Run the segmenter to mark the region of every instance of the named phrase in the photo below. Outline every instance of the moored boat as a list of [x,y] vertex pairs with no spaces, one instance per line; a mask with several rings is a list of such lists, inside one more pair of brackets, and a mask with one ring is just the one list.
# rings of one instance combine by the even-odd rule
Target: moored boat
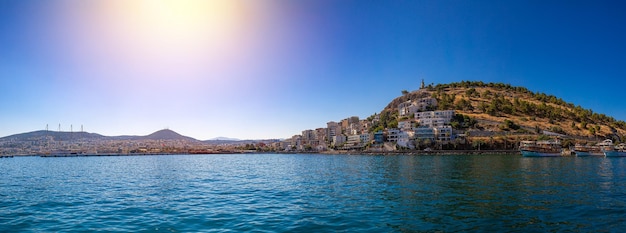
[[611,150],[609,151],[605,151],[604,153],[606,157],[626,157],[626,151]]
[[603,151],[605,156],[608,157],[626,157],[626,144],[622,143],[616,146],[613,145],[611,140],[611,144],[610,144],[606,146],[602,147],[602,151]]
[[562,155],[562,148],[561,144],[559,140],[548,140],[546,141],[524,141],[520,142],[520,148],[521,154],[525,157],[557,157]]
[[605,156],[603,149],[604,148],[608,146],[612,146],[612,140],[608,139],[602,142],[597,144],[593,146],[585,145],[578,145],[578,144],[574,146],[573,150],[577,157],[596,156]]
[[594,146],[590,146],[576,145],[573,150],[577,157],[599,156],[604,156],[604,152],[602,151],[600,147]]

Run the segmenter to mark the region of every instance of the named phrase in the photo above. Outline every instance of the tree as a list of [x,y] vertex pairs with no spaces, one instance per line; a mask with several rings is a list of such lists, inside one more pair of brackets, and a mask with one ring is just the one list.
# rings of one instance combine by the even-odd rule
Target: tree
[[487,90],[483,92],[482,97],[485,98],[489,97],[491,95],[491,91]]
[[463,98],[462,97],[455,105],[455,109],[458,110],[472,111],[473,110],[473,106],[472,106],[470,101]]
[[471,88],[467,90],[466,91],[465,93],[468,98],[470,98],[477,94],[477,92],[475,88]]
[[387,125],[388,128],[397,128],[398,126],[398,121],[394,119],[390,121],[389,122]]
[[454,122],[450,122],[450,124],[453,129],[461,129],[461,124],[459,122],[453,121]]
[[487,107],[486,112],[486,113],[492,116],[498,116],[498,112],[497,105],[495,102],[493,102]]
[[535,132],[539,134],[539,133],[543,133],[542,132],[540,128],[539,125],[536,125],[535,128]]
[[380,124],[375,124],[377,125],[373,125],[372,128],[371,126],[369,132],[376,132],[384,130],[384,127]]
[[450,125],[455,129],[461,129],[473,127],[476,125],[477,121],[469,116],[461,114],[455,114],[451,120]]
[[481,146],[485,144],[482,140],[476,140],[472,142],[472,145],[473,147],[479,149],[477,150],[481,150]]
[[481,112],[486,113],[487,111],[488,105],[484,102],[480,102],[478,106],[478,108]]
[[562,141],[562,147],[565,148],[569,148],[575,145],[573,141],[571,140],[573,139],[566,139]]
[[428,147],[432,146],[432,142],[433,144],[432,140],[431,140],[427,138],[428,139],[424,139],[423,142],[423,146],[424,144],[427,148]]
[[[589,124],[600,125],[605,125],[619,129],[626,130],[626,122],[617,120],[613,118],[573,104],[566,102],[562,99],[554,96],[539,92],[535,93],[523,87],[517,87],[502,83],[486,83],[478,81],[462,81],[457,83],[441,84],[429,88],[430,91],[437,91],[440,93],[432,93],[432,97],[439,99],[447,88],[463,88],[465,97],[481,97],[486,101],[490,101],[494,98],[499,98],[495,114],[518,114],[533,115],[542,118],[551,119],[557,123],[559,119],[572,120],[577,124],[586,120]],[[503,97],[502,93],[509,95],[514,95],[513,100],[515,100],[511,107],[506,103],[511,101]],[[541,102],[536,104],[530,102],[518,99],[520,98],[531,98],[535,101]],[[490,88],[482,92],[474,92],[476,88],[484,88],[486,87]],[[481,111],[485,114],[487,105],[482,107]],[[459,109],[457,105],[447,106]],[[585,127],[580,127],[587,130],[589,129]],[[596,132],[601,131],[596,128]],[[579,126],[574,129],[578,130]]]
[[566,134],[566,133],[561,127],[557,126],[552,126],[551,128],[550,126],[550,131],[561,134]]
[[541,134],[543,135],[538,136],[537,139],[539,141],[548,140],[551,138],[547,135]]
[[517,130],[521,127],[514,122],[510,120],[506,119],[502,125],[501,124],[500,129],[505,130]]
[[402,95],[406,95],[410,93],[406,90],[402,90],[401,93],[402,91]]

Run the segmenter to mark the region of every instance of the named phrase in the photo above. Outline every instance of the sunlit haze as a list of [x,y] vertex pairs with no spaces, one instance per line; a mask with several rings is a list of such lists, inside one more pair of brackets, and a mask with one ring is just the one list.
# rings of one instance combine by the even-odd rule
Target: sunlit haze
[[556,2],[497,1],[392,1],[168,0],[98,0],[88,1],[58,0],[40,1],[30,0],[16,1],[0,0],[0,122],[0,136],[45,129],[47,124],[51,130],[81,129],[106,135],[144,135],[165,128],[202,140],[218,137],[250,139],[287,138],[304,130],[325,127],[327,122],[354,116],[365,118],[381,110],[404,90],[416,90],[423,78],[427,83],[445,83],[472,80],[507,83],[558,96],[565,100],[626,121],[626,110],[622,91],[626,78],[626,8],[620,1]]

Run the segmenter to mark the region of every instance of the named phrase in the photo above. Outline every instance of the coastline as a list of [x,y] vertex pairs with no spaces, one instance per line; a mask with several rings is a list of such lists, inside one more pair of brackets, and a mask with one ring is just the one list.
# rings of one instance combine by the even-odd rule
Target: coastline
[[326,154],[349,155],[412,155],[417,156],[426,155],[424,156],[441,155],[443,156],[448,155],[521,155],[520,150],[435,150],[431,151],[390,151],[386,152],[370,151],[330,151],[318,152],[321,154]]
[[210,154],[312,154],[335,155],[407,155],[420,156],[424,155],[426,156],[441,155],[441,156],[450,155],[521,155],[520,150],[444,150],[422,151],[354,151],[335,150],[331,151],[291,151],[287,152],[283,151],[232,151],[217,153],[113,153],[91,154],[63,154],[59,155],[49,154],[32,154],[10,155],[4,155],[3,158],[22,157],[34,156],[37,157],[96,157],[119,156],[137,156],[160,155],[187,155]]

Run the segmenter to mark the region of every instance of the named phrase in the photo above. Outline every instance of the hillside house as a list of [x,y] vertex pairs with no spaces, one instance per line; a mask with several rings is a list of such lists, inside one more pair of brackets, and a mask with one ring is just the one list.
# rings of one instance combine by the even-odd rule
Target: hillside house
[[428,110],[429,107],[433,108],[437,106],[437,100],[434,98],[429,97],[427,98],[420,98],[416,100],[410,100],[402,103],[398,105],[399,117],[405,116],[409,116],[411,114],[419,112]]

